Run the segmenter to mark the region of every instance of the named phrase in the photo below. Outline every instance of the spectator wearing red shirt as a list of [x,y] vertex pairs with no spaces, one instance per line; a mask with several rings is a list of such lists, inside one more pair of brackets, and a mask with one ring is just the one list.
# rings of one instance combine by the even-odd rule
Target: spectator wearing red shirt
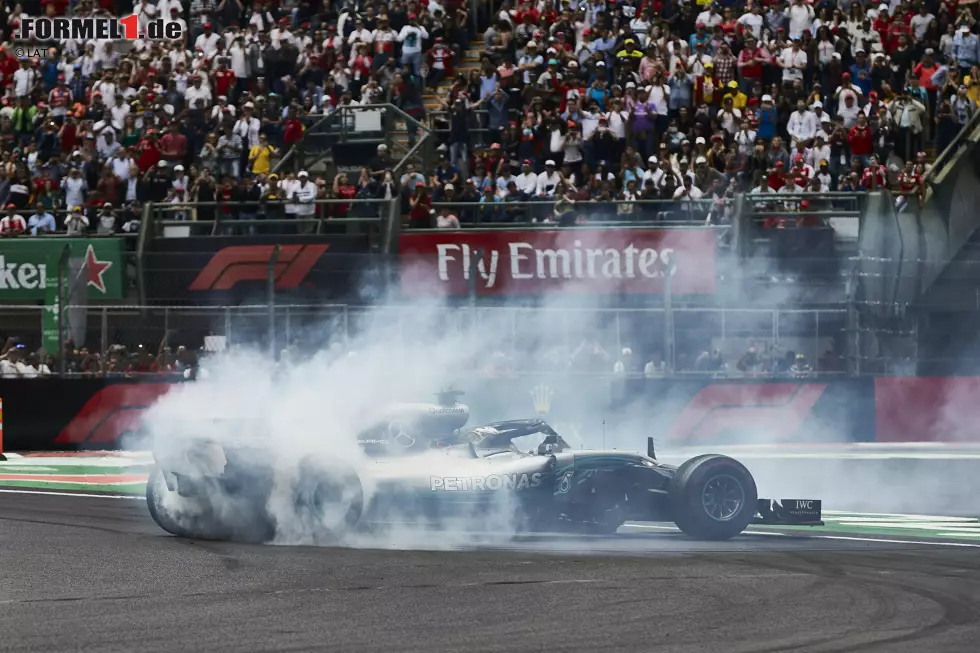
[[161,159],[161,154],[157,142],[157,134],[156,130],[151,128],[147,130],[145,134],[138,142],[136,147],[137,151],[137,164],[141,173],[145,173],[153,168]]
[[284,124],[283,139],[283,144],[288,147],[301,139],[304,131],[302,123],[297,117],[297,113],[295,107],[290,107],[287,114],[287,118]]
[[418,181],[414,193],[409,200],[410,208],[409,220],[412,228],[427,228],[432,226],[431,205],[431,199],[428,194],[424,183]]
[[[344,173],[339,173],[335,178],[333,186],[333,195],[335,199],[352,200],[356,198],[356,187],[348,181],[348,176]],[[351,204],[337,204],[332,207],[333,216],[342,218],[347,216],[351,208]]]
[[0,45],[0,54],[2,54],[2,59],[0,59],[0,84],[7,86],[12,82],[13,74],[20,68],[17,58],[10,53],[7,53],[4,47]]
[[935,108],[936,92],[937,90],[932,80],[934,74],[938,70],[939,66],[933,59],[934,50],[928,47],[925,51],[922,61],[913,68],[913,73],[919,81],[920,86],[926,90],[931,107]]
[[740,73],[740,89],[748,95],[756,81],[761,81],[763,77],[765,68],[771,61],[771,57],[766,49],[759,46],[754,36],[748,35],[745,40],[746,46],[739,52],[737,65]]
[[861,180],[861,185],[870,192],[887,188],[887,179],[884,167],[880,165],[876,157],[871,157],[868,166],[864,169]]
[[8,214],[0,220],[0,236],[5,237],[15,237],[23,234],[27,228],[27,224],[24,218],[18,214],[14,204],[7,204]]
[[774,191],[778,191],[788,183],[786,179],[785,168],[785,164],[781,161],[777,161],[772,169],[770,169],[768,177],[768,186]]
[[168,127],[168,131],[159,139],[158,146],[160,158],[172,166],[183,162],[187,154],[187,138],[178,131],[178,123],[172,122]]
[[867,164],[869,158],[874,153],[873,137],[865,115],[862,113],[857,116],[857,124],[849,130],[848,139],[851,151],[851,156],[860,158],[862,165]]
[[232,88],[236,80],[235,74],[228,68],[228,57],[219,57],[218,62],[218,69],[213,73],[214,83],[214,96],[230,96]]

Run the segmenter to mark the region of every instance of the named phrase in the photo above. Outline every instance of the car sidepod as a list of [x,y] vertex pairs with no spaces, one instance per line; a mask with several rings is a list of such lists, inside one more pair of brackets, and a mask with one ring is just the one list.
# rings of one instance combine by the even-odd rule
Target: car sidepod
[[616,452],[563,453],[557,456],[554,495],[554,509],[560,522],[577,529],[595,533],[613,533],[627,520],[662,520],[669,512],[666,502],[667,490],[673,470],[647,457],[636,454]]
[[510,456],[505,454],[498,459],[477,460],[466,464],[450,464],[443,470],[429,470],[416,474],[397,474],[379,478],[365,517],[369,522],[415,522],[432,527],[505,528],[513,525],[520,530],[526,530],[530,523],[545,518],[551,509],[555,472],[555,456]]

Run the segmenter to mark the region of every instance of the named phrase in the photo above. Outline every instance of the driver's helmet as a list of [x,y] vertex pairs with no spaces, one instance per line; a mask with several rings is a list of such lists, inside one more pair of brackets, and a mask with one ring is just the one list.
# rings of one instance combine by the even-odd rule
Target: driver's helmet
[[570,447],[566,441],[558,435],[548,435],[543,442],[538,446],[538,455],[547,455],[561,452],[570,448]]

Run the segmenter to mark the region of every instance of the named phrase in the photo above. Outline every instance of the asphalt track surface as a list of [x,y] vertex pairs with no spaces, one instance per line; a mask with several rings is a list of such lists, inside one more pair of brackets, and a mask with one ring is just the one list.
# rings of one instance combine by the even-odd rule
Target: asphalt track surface
[[980,547],[748,534],[726,543],[697,543],[669,530],[625,526],[620,535],[604,538],[536,537],[488,549],[455,551],[408,551],[241,545],[184,540],[164,534],[149,518],[143,501],[59,495],[0,493],[0,651],[304,651],[319,650],[438,651],[569,650],[692,651],[976,651],[980,625]]

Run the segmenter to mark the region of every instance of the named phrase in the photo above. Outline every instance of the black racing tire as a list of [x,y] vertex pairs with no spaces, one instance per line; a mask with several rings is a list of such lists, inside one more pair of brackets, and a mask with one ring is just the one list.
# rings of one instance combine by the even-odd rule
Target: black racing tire
[[265,514],[264,500],[245,499],[223,495],[220,511],[216,509],[209,492],[221,493],[216,483],[206,483],[201,486],[208,489],[189,497],[182,497],[176,492],[168,489],[162,470],[155,466],[148,479],[146,494],[148,511],[155,522],[164,530],[176,536],[191,539],[253,543],[269,542],[273,534],[270,523]]
[[277,535],[289,539],[311,540],[315,544],[335,544],[359,524],[364,508],[364,495],[363,486],[357,473],[349,466],[335,463],[325,465],[308,458],[300,463],[294,487],[295,524],[277,523]]
[[715,454],[706,454],[688,460],[679,467],[670,484],[669,498],[675,523],[685,534],[700,540],[728,540],[743,532],[755,516],[757,508],[757,488],[752,475],[743,464],[726,456]]
[[[177,492],[168,489],[163,472],[159,467],[154,467],[147,480],[146,491],[147,508],[155,523],[170,534],[188,539],[223,540],[230,539],[231,531],[220,524],[205,497],[195,497],[189,500],[179,496]],[[177,504],[185,501],[189,504],[192,500],[197,504],[184,513],[178,513],[175,509]]]

